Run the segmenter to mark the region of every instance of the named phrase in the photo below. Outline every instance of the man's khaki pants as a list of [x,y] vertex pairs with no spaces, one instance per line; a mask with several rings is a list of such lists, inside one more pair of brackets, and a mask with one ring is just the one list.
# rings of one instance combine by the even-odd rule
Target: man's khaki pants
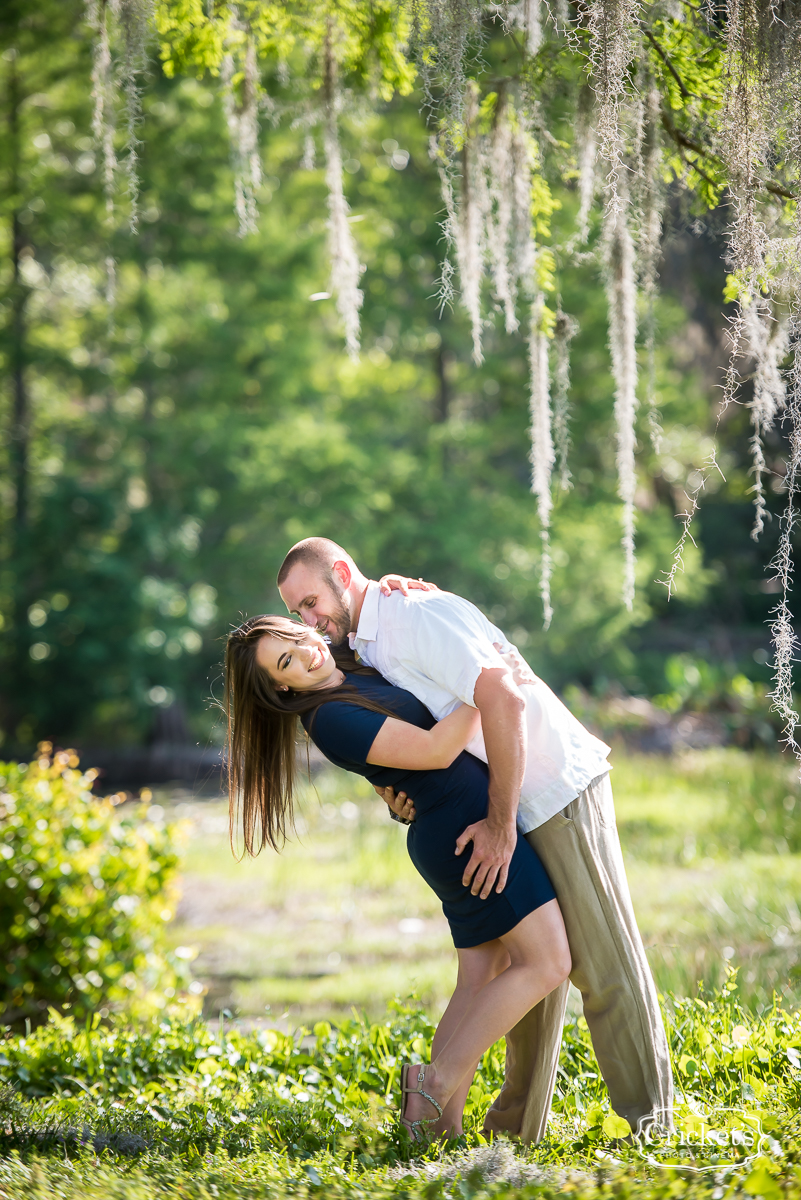
[[[671,1127],[672,1083],[668,1046],[654,984],[633,911],[616,825],[611,785],[607,774],[597,779],[561,812],[526,836],[545,866],[560,903],[572,957],[571,981],[580,991],[594,1049],[613,1109],[637,1130],[653,1122],[665,1128]],[[539,1003],[507,1035],[506,1074],[503,1088],[486,1116],[485,1128],[519,1135],[526,1142],[536,1144],[544,1134],[557,1072],[568,989],[567,982]]]

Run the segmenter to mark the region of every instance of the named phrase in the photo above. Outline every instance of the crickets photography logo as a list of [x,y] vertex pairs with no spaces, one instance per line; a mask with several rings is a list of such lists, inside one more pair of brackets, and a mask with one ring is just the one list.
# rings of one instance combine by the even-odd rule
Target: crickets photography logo
[[729,1166],[741,1169],[750,1165],[763,1155],[772,1155],[775,1149],[774,1139],[764,1130],[759,1114],[742,1108],[709,1108],[700,1105],[673,1111],[671,1128],[671,1114],[666,1110],[658,1111],[654,1122],[638,1131],[636,1143],[649,1164],[684,1168],[694,1173],[719,1172]]

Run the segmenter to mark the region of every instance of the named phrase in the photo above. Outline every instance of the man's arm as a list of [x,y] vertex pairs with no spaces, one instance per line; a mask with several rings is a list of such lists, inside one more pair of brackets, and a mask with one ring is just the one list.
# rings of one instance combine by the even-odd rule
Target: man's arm
[[[384,645],[383,655],[389,659],[387,677],[409,690],[436,712],[442,708],[443,693],[479,709],[485,726],[484,737],[490,769],[490,800],[488,818],[466,829],[456,845],[456,854],[461,854],[469,841],[473,840],[473,850],[464,873],[464,883],[486,899],[493,887],[505,888],[509,865],[516,843],[516,814],[525,766],[525,703],[509,668],[488,636],[494,630],[477,608],[461,597],[435,592],[414,602],[395,597],[391,603],[391,642]],[[433,707],[426,686],[427,679],[439,694]],[[391,667],[397,667],[397,678]]]
[[474,701],[481,714],[484,739],[490,771],[488,815],[486,819],[466,828],[456,843],[456,855],[461,854],[468,843],[472,841],[473,851],[464,873],[463,884],[471,887],[472,893],[486,899],[495,885],[498,893],[502,892],[507,880],[509,864],[517,842],[516,816],[526,763],[525,701],[508,670],[501,668],[483,668],[475,686]]

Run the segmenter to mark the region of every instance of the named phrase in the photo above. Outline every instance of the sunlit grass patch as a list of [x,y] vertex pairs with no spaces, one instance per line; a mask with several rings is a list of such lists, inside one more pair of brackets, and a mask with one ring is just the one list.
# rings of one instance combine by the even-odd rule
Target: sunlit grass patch
[[801,790],[796,763],[783,754],[750,752],[730,747],[686,752],[670,758],[650,755],[635,755],[615,750],[612,777],[621,834],[626,852],[636,857],[687,863],[706,857],[738,856],[746,850],[783,854],[801,851]]
[[801,927],[797,898],[801,893],[801,859],[797,856],[762,856],[748,853],[738,860],[708,861],[695,867],[671,867],[635,861],[629,864],[629,876],[638,917],[659,986],[680,995],[693,995],[701,981],[714,988],[724,980],[728,964],[740,967],[741,994],[748,1003],[767,1005],[774,990],[780,992],[788,1003],[796,1003],[799,996],[798,963]]

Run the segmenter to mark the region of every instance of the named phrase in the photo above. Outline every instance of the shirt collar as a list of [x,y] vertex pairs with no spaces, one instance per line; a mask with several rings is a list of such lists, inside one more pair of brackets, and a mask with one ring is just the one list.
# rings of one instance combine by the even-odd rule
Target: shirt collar
[[378,633],[378,615],[379,599],[381,594],[378,582],[370,581],[367,588],[361,610],[356,633],[349,633],[349,641],[352,649],[356,641],[375,641]]

